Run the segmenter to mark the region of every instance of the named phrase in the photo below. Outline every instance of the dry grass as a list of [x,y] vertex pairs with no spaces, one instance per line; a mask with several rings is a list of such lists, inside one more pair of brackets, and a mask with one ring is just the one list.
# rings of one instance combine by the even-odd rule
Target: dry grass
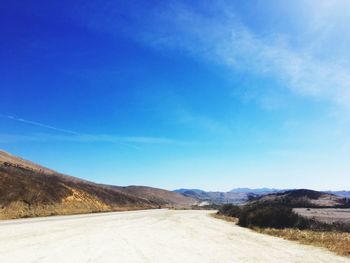
[[224,220],[229,222],[238,223],[238,218],[227,216],[215,213],[212,213],[211,216],[215,218]]
[[[279,237],[287,240],[296,241],[302,244],[316,246],[325,248],[339,255],[350,257],[350,233],[341,232],[323,231],[302,230],[289,228],[285,229],[263,228],[258,228],[256,227],[251,229],[259,233],[266,234],[273,236]],[[214,213],[210,215],[215,218],[235,223],[238,223],[238,218],[230,217]]]
[[303,244],[310,245],[327,248],[327,249],[340,255],[350,257],[350,233],[334,232],[322,232],[307,230],[289,229],[255,228],[252,229],[260,233],[266,234],[283,238],[288,240],[297,241]]

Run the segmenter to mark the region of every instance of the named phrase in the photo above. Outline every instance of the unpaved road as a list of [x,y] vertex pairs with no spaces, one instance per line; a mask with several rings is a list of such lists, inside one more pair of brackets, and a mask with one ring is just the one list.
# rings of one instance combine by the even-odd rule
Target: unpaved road
[[324,262],[329,263],[350,262],[350,259],[337,256],[323,249],[307,246],[273,237],[256,233],[210,216],[208,211],[149,210],[145,211],[126,212],[28,219],[0,222],[0,262],[79,262],[116,262],[120,263],[151,262],[193,262],[197,263],[210,262],[255,262],[282,263],[295,262]]

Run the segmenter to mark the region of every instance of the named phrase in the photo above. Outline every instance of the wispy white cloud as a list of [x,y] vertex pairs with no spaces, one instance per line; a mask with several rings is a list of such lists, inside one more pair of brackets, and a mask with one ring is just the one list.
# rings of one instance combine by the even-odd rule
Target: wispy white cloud
[[[191,8],[185,5],[171,5],[157,17],[153,21],[151,30],[144,33],[143,39],[146,43],[158,48],[174,48],[183,50],[192,55],[224,65],[233,70],[249,71],[261,75],[272,76],[296,94],[311,97],[317,100],[329,101],[338,105],[350,107],[350,64],[340,56],[319,56],[320,50],[313,52],[317,41],[325,42],[330,33],[324,34],[309,44],[307,41],[297,48],[291,46],[287,38],[277,32],[266,35],[258,35],[241,21],[227,2],[223,0],[224,4],[206,7],[216,9],[202,13],[196,9]],[[323,16],[319,15],[311,17],[308,21],[312,25],[313,35],[310,28],[310,36],[315,37],[314,32],[326,29],[326,25],[321,21],[330,21],[335,16],[327,16],[323,12]],[[323,3],[323,11],[330,7]],[[327,27],[329,32],[333,29]],[[337,9],[333,6],[333,10]]]

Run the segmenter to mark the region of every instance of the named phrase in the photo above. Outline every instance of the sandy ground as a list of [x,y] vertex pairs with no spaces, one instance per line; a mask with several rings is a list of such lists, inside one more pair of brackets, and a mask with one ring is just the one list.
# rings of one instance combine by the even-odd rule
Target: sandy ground
[[318,262],[336,263],[341,262],[350,262],[350,259],[337,256],[322,249],[304,245],[269,236],[256,233],[210,216],[208,211],[151,210],[147,211],[141,211],[55,217],[17,220],[0,222],[0,262],[109,262],[182,262],[221,262],[267,262],[271,263],[276,262]]

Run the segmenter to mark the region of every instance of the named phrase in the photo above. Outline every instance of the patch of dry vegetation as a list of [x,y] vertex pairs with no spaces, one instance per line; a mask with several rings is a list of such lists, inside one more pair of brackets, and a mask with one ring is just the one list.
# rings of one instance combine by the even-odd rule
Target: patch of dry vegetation
[[327,248],[327,249],[340,255],[350,257],[350,233],[346,233],[333,231],[321,231],[303,230],[288,228],[284,229],[264,228],[253,228],[254,231],[261,233],[279,237],[283,238],[288,240],[297,241],[303,244],[310,245]]
[[212,213],[211,216],[215,218],[224,220],[229,222],[238,223],[238,218],[233,217],[229,216],[227,216],[220,214],[216,213]]
[[220,208],[218,214],[212,215],[213,217],[236,223],[241,226],[249,228],[259,233],[266,234],[286,239],[286,240],[297,241],[303,244],[316,246],[325,248],[340,255],[350,257],[350,233],[346,225],[328,224],[302,218],[292,212],[291,208],[281,207],[262,206],[244,207],[238,207],[231,205],[226,205]]

